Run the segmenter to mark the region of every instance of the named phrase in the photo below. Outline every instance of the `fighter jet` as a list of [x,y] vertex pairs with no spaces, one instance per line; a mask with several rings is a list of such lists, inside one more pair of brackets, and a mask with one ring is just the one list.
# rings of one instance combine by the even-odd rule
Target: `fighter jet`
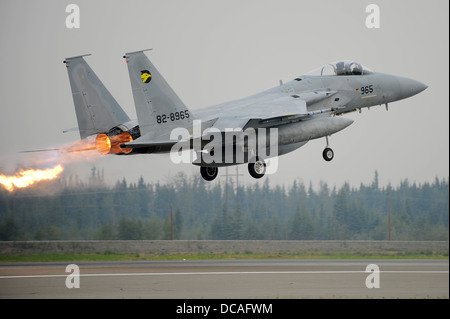
[[378,105],[385,105],[387,110],[389,103],[410,97],[426,89],[426,85],[418,81],[398,76],[375,72],[357,62],[346,60],[326,64],[288,82],[248,97],[199,110],[188,109],[145,54],[146,49],[125,54],[137,116],[137,120],[130,119],[86,62],[83,55],[65,59],[77,117],[81,140],[95,136],[95,148],[102,154],[118,154],[122,155],[168,153],[179,153],[184,150],[192,150],[197,157],[190,162],[200,167],[201,177],[210,182],[217,177],[219,167],[246,163],[251,177],[262,178],[266,172],[268,159],[294,151],[311,140],[325,138],[326,146],[322,154],[325,161],[331,161],[335,155],[329,144],[328,137],[352,124],[353,120],[345,118],[343,114]]

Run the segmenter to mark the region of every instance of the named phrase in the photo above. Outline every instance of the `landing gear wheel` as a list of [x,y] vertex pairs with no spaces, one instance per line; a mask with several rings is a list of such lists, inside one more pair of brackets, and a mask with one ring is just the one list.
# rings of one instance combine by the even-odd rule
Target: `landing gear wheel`
[[334,155],[334,153],[332,149],[327,147],[327,148],[324,149],[323,153],[323,157],[325,161],[331,161],[333,159]]
[[251,162],[248,164],[248,168],[249,172],[252,177],[257,179],[262,178],[265,174],[266,168],[266,164],[264,160],[262,159],[257,158],[255,162]]
[[201,176],[207,181],[211,181],[215,179],[217,177],[218,173],[218,167],[205,167],[201,166],[200,169]]

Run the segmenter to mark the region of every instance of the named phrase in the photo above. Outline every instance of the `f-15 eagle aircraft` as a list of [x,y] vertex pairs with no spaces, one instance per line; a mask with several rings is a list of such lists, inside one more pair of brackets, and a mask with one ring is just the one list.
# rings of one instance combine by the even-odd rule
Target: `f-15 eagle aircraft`
[[[266,173],[266,158],[282,155],[295,150],[311,140],[326,137],[326,146],[322,157],[327,161],[333,160],[334,154],[328,143],[328,137],[350,125],[354,121],[339,115],[368,107],[385,104],[387,109],[389,103],[410,97],[428,88],[423,83],[407,78],[375,72],[356,62],[345,60],[327,64],[286,83],[245,98],[195,111],[188,109],[144,53],[145,50],[126,53],[124,57],[128,68],[137,116],[137,120],[130,119],[86,62],[83,55],[65,59],[72,92],[81,140],[95,136],[95,148],[102,154],[120,154],[125,155],[179,152],[186,149],[193,149],[198,158],[192,163],[200,167],[201,176],[210,182],[218,176],[218,167],[246,163],[251,177],[260,178]],[[269,150],[272,145],[276,146],[274,153]],[[226,134],[231,134],[233,138],[227,138]],[[256,142],[250,144],[252,137]],[[242,157],[236,156],[239,151]]]

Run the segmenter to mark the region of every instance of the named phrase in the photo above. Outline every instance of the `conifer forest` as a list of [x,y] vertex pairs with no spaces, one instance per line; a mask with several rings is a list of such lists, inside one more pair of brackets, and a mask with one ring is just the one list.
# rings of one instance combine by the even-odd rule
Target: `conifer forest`
[[174,239],[197,240],[201,239],[234,240],[386,240],[449,240],[449,180],[435,178],[434,182],[420,184],[412,183],[405,179],[397,186],[380,187],[376,170],[371,184],[352,187],[348,184],[332,186],[323,181],[314,186],[297,181],[289,185],[271,185],[269,176],[250,185],[238,185],[222,180],[211,183],[205,182],[201,177],[179,174],[167,183],[147,183],[142,176],[137,183],[128,183],[126,179],[120,180],[112,186],[105,183],[102,171],[94,167],[89,178],[84,181],[72,176],[46,182],[45,186],[33,187],[12,192],[0,189],[0,241],[21,240],[167,240]]

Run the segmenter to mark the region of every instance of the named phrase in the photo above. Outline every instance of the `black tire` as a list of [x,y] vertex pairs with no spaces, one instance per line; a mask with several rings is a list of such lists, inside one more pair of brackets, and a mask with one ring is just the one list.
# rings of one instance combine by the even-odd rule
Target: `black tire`
[[325,148],[322,155],[323,155],[324,160],[327,161],[331,161],[334,157],[334,153],[332,149],[330,148]]
[[257,179],[261,178],[265,175],[266,169],[266,164],[264,160],[262,159],[257,158],[256,161],[253,162],[253,161],[248,164],[248,169],[249,173],[253,178]]
[[200,171],[202,178],[206,180],[207,181],[211,181],[215,179],[217,177],[218,173],[218,168],[216,167],[202,167],[204,166],[200,167]]

